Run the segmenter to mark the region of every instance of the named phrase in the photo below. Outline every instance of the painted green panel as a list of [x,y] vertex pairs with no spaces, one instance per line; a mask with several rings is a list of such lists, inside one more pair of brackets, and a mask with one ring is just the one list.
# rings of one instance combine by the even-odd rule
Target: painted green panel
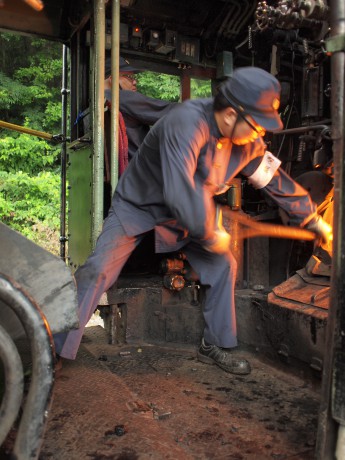
[[68,232],[69,236],[68,251],[69,263],[73,271],[80,265],[84,263],[92,249],[92,239],[91,235],[92,225],[92,154],[91,145],[77,141],[77,143],[72,144],[69,149],[68,181],[69,185],[68,214]]

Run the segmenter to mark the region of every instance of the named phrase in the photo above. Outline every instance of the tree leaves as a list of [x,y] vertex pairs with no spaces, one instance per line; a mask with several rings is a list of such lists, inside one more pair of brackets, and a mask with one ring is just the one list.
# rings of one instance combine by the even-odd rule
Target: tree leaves
[[0,110],[3,109],[8,110],[13,108],[17,105],[21,107],[31,103],[33,99],[33,95],[30,90],[29,92],[27,87],[21,83],[5,75],[4,73],[0,72]]
[[[59,243],[60,184],[59,165],[60,147],[34,136],[0,128],[0,217],[5,223],[58,255]],[[62,55],[61,45],[40,40],[8,34],[0,34],[1,53],[0,58],[0,118],[5,121],[54,134],[61,132],[61,74],[62,64],[60,56]]]
[[[137,78],[137,87],[138,91],[148,96],[159,99],[167,100],[173,102],[178,102],[180,99],[180,77],[171,75],[161,74],[149,71],[147,71],[138,73]],[[202,98],[211,96],[211,81],[191,78],[191,98]]]
[[138,91],[148,96],[159,99],[167,100],[173,102],[177,102],[180,97],[180,88],[179,77],[162,74],[157,73],[149,71],[138,73],[137,78],[137,87]]
[[56,172],[59,164],[58,162],[59,148],[28,134],[21,134],[16,137],[12,137],[8,136],[4,138],[0,139],[0,170],[9,172],[10,173],[25,172],[31,175],[36,175],[44,169],[46,170],[50,169],[52,172]]
[[[21,171],[14,174],[0,171],[0,213],[2,221],[8,225],[44,246],[46,242],[51,247],[51,241],[43,232],[40,236],[37,232],[37,228],[45,228],[49,234],[56,234],[59,227],[59,203],[60,199],[59,192],[60,188],[59,186],[60,180],[58,175],[50,172],[42,172],[33,177],[26,173]],[[57,247],[55,243],[55,252]]]

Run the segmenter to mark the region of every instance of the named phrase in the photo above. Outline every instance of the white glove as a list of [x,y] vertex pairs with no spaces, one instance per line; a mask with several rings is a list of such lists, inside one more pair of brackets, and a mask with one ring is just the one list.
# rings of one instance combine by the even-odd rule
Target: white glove
[[224,230],[216,230],[214,233],[214,238],[207,243],[204,247],[207,251],[214,253],[221,254],[227,253],[230,249],[231,235]]
[[313,232],[319,236],[324,244],[329,244],[333,239],[332,227],[319,215],[315,216],[310,222],[309,221],[305,227],[305,228]]

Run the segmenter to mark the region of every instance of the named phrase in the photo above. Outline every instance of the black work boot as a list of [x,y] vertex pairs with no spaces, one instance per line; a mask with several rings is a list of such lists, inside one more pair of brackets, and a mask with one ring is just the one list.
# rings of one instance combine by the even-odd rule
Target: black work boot
[[230,349],[224,349],[219,347],[215,345],[206,345],[204,339],[202,339],[202,342],[199,348],[197,355],[198,360],[204,363],[211,364],[215,364],[227,372],[235,374],[241,374],[243,375],[251,373],[251,368],[249,362],[243,358],[239,358],[234,355],[233,354]]

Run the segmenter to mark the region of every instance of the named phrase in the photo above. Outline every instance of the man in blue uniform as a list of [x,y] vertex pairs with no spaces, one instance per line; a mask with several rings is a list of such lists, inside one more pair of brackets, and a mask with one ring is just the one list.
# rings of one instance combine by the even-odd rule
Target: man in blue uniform
[[262,69],[249,66],[235,70],[232,78],[223,83],[214,99],[190,100],[178,105],[154,125],[121,177],[113,198],[110,210],[94,252],[75,274],[78,290],[80,328],[68,334],[63,346],[57,345],[57,353],[66,358],[75,359],[85,326],[96,308],[101,295],[116,281],[125,263],[146,232],[154,228],[156,232],[156,250],[160,252],[177,250],[182,248],[190,264],[207,290],[203,313],[205,321],[204,335],[197,356],[203,362],[217,365],[226,371],[237,374],[247,374],[251,371],[249,362],[231,351],[237,345],[234,294],[236,262],[229,249],[230,235],[215,225],[215,212],[214,195],[223,192],[228,188],[232,178],[241,172],[254,187],[261,189],[288,214],[291,224],[312,229],[324,238],[330,237],[330,229],[316,212],[316,207],[305,190],[295,182],[279,167],[280,161],[266,150],[261,137],[267,131],[281,130],[282,124],[278,112],[280,93],[280,85],[274,77]]
[[[120,56],[119,75],[119,83],[120,87],[119,100],[119,110],[122,114],[126,129],[128,141],[128,158],[130,161],[138,149],[149,131],[150,127],[170,110],[176,104],[171,102],[149,97],[137,92],[137,83],[135,77],[139,70],[131,66],[129,62]],[[111,88],[112,84],[111,67],[111,59],[107,57],[105,65],[105,98],[111,102]]]

